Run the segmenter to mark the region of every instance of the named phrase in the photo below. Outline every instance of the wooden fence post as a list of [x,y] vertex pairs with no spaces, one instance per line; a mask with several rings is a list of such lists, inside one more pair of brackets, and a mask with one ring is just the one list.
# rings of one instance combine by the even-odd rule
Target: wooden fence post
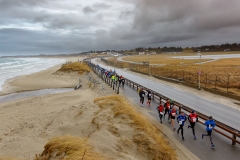
[[217,75],[214,76],[216,76],[215,83],[215,91],[216,89],[217,77]]
[[207,84],[208,82],[207,77],[207,73],[205,74],[206,76],[205,88],[207,88]]
[[183,82],[184,80],[184,70],[182,70],[183,74]]
[[229,82],[230,84],[229,80],[230,76],[228,74],[227,78],[228,76],[227,88],[227,92],[228,94]]
[[190,70],[189,72],[189,84],[190,82]]

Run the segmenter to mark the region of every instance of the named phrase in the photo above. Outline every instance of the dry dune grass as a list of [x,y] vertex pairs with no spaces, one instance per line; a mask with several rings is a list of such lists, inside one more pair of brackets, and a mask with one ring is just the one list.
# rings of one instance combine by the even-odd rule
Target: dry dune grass
[[88,160],[97,160],[95,159],[101,160],[105,159],[104,156],[101,155],[93,150],[93,147],[88,144],[86,140],[78,137],[68,136],[62,136],[60,137],[56,137],[52,139],[45,145],[45,149],[41,155],[37,155],[35,159],[36,160],[57,160],[61,159],[68,160],[83,160],[81,159]]
[[110,107],[114,114],[114,117],[125,115],[129,117],[132,121],[133,122],[131,122],[136,131],[137,131],[133,138],[135,143],[137,143],[137,148],[142,154],[146,154],[149,159],[158,160],[175,160],[177,156],[173,148],[170,147],[168,142],[166,141],[161,133],[147,118],[137,111],[134,108],[131,104],[126,101],[123,97],[118,95],[113,95],[115,96],[110,96],[97,98],[93,101],[100,106],[99,107],[103,109],[109,107]]
[[240,66],[240,58],[229,58],[225,59],[220,59],[216,61],[211,62],[203,64],[201,65],[206,66],[215,66],[222,67],[226,66],[224,67],[236,66]]
[[78,71],[79,74],[83,74],[85,72],[90,72],[91,70],[89,66],[87,64],[83,63],[76,62],[74,63],[70,63],[62,65],[62,66],[58,71],[70,72],[71,71]]

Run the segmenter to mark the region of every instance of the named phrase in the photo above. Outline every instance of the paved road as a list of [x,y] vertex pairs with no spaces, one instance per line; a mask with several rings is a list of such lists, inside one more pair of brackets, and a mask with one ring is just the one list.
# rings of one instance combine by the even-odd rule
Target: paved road
[[[224,55],[201,55],[201,58],[204,59],[217,59],[232,58],[240,58],[240,54],[228,54]],[[175,56],[171,58],[178,58],[183,59],[181,58],[186,59],[199,59],[199,56],[195,55],[197,56]]]
[[[116,60],[130,63],[138,64],[142,64],[144,63],[138,62],[127,61],[122,59],[124,57],[118,57],[118,59]],[[152,66],[164,66],[167,64],[149,64]],[[145,62],[149,61],[147,59],[146,58]]]
[[[184,135],[185,139],[186,140],[182,141],[180,133],[179,136],[176,132],[172,131],[172,135],[189,150],[194,154],[200,159],[205,160],[235,160],[239,159],[240,155],[240,145],[232,146],[230,140],[224,137],[213,131],[213,141],[216,147],[213,151],[211,148],[209,137],[204,137],[204,139],[201,138],[201,134],[206,132],[204,126],[200,124],[196,124],[196,128],[195,130],[197,138],[198,139],[194,141],[191,129],[187,129],[187,124],[189,123],[186,123],[184,127]],[[138,104],[137,108],[139,107],[140,108],[138,95],[136,91],[126,85],[123,90],[121,87],[120,92],[122,93],[126,96],[133,102],[137,104]],[[156,108],[159,101],[155,99],[149,108],[146,104],[142,107],[145,108],[158,122],[159,120],[158,114]],[[171,125],[167,123],[167,119],[165,122],[164,120],[162,125],[168,126],[169,130],[172,130]],[[176,121],[175,122],[175,127],[178,128]],[[145,100],[146,102],[146,98],[145,96]]]
[[[116,72],[121,75],[133,81],[154,91],[162,94],[172,99],[198,111],[199,111],[204,114],[213,116],[213,118],[222,122],[230,126],[239,130],[240,130],[240,109],[237,109],[229,107],[209,99],[195,95],[195,94],[183,91],[170,86],[167,86],[163,84],[132,74],[124,71],[124,69],[116,69]],[[113,71],[113,67],[104,65],[99,65],[107,69],[112,69]],[[92,62],[97,64],[96,60],[95,58]],[[198,92],[198,90],[195,91]]]

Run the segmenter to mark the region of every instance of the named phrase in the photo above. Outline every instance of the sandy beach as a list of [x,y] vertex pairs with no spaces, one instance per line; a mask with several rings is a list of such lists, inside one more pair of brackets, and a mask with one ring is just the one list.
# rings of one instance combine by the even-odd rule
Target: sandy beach
[[[78,81],[79,75],[78,75],[74,73],[65,74],[61,73],[56,73],[57,70],[60,69],[62,64],[60,64],[55,66],[39,72],[35,73],[29,75],[16,77],[8,80],[3,84],[2,89],[0,92],[0,96],[3,95],[16,92],[27,91],[43,89],[54,88],[74,88]],[[80,61],[84,58],[83,57],[76,57],[55,57],[61,59],[65,59],[66,62],[73,61]]]
[[[85,74],[80,75],[75,72],[56,72],[61,66],[59,65],[43,71],[18,78],[4,85],[3,94],[31,90],[36,90],[40,89],[53,88],[74,87],[78,82],[79,77],[82,81],[82,89],[68,92],[22,99],[0,104],[0,121],[2,122],[0,128],[0,159],[7,159],[7,157],[18,159],[34,159],[35,155],[40,155],[38,159],[43,159],[48,155],[40,154],[49,152],[44,147],[52,138],[60,136],[71,136],[83,138],[93,149],[85,154],[89,156],[94,155],[93,151],[106,159],[138,159],[140,160],[149,159],[150,154],[149,147],[138,142],[140,140],[155,145],[159,145],[143,131],[139,135],[139,126],[134,126],[130,115],[121,114],[117,116],[114,116],[115,111],[110,107],[119,101],[112,99],[111,103],[103,107],[100,105],[101,99],[95,104],[96,98],[116,95],[105,83],[100,83],[105,89],[103,93],[99,87],[94,88],[90,88]],[[147,120],[149,126],[153,125],[153,127],[157,134],[154,136],[164,137],[164,142],[169,145],[161,145],[168,148],[172,152],[176,152],[176,157],[170,159],[199,159],[190,152],[180,143],[172,137],[165,137],[168,134],[168,129],[162,128],[156,120],[152,119],[144,109],[140,109],[137,114],[144,116]],[[120,99],[130,106],[135,106],[123,95],[116,99]],[[161,152],[153,148],[151,153],[158,154],[162,157]],[[90,73],[96,80],[101,81],[94,73]],[[57,159],[61,159],[55,154],[51,155]],[[155,147],[160,149],[162,147]]]

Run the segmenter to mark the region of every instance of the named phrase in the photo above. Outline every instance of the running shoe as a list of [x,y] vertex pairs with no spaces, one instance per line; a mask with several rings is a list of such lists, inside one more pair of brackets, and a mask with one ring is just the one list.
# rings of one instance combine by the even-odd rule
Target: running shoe
[[188,123],[188,128],[189,130],[190,126]]
[[195,141],[196,140],[196,136],[194,136]]
[[214,143],[213,145],[212,143],[212,149],[216,148],[215,147]]
[[204,136],[202,133],[202,140]]
[[184,137],[182,137],[182,140],[184,140]]

